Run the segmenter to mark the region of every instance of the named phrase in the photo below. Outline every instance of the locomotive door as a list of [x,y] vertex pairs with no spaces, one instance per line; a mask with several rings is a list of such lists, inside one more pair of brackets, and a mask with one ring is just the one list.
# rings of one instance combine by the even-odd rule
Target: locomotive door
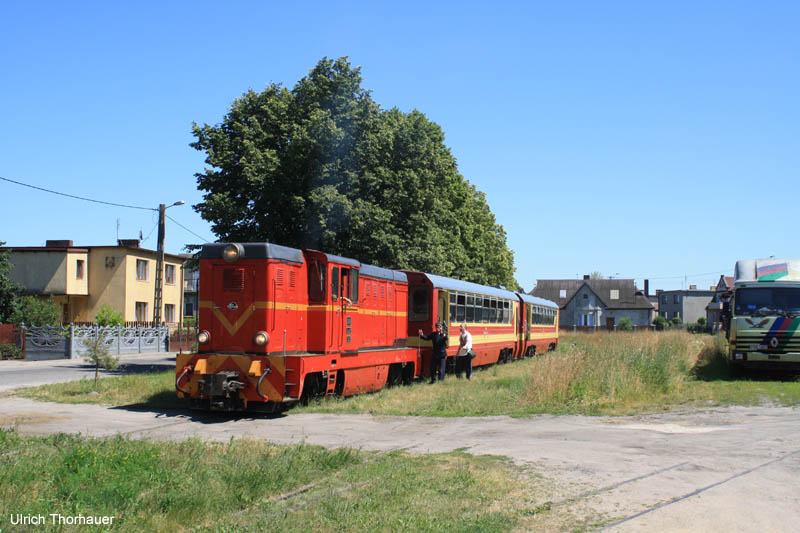
[[243,327],[255,310],[254,294],[255,288],[254,273],[242,267],[223,265],[214,265],[213,270],[214,283],[213,288],[211,338],[216,346],[224,346],[226,351],[248,351],[252,346],[252,339],[248,328]]
[[[339,282],[332,292],[334,296],[334,306],[337,315],[334,319],[334,328],[338,341],[335,345],[336,349],[346,352],[357,352],[360,338],[358,328],[358,286],[359,272],[357,268],[343,267],[333,267],[332,279],[336,277],[336,271],[339,271]],[[338,295],[338,306],[336,301]]]

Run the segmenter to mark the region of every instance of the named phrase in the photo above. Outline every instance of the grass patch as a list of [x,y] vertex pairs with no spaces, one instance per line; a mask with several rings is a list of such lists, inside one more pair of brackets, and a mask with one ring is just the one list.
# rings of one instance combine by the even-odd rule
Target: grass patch
[[97,382],[96,396],[94,379],[84,379],[68,382],[16,389],[10,395],[42,401],[69,403],[117,405],[144,405],[155,408],[185,408],[185,403],[176,396],[174,386],[175,374],[173,370],[154,373],[131,374],[115,377],[100,378]]
[[[502,458],[485,456],[475,457],[460,453],[417,456],[396,452],[382,454],[343,449],[331,450],[309,445],[279,446],[252,440],[239,440],[224,444],[193,441],[172,443],[111,439],[93,439],[64,435],[41,438],[20,436],[13,431],[0,430],[0,468],[4,472],[0,489],[0,528],[5,529],[12,514],[47,516],[48,522],[37,531],[71,530],[49,524],[50,514],[116,517],[111,531],[170,531],[181,530],[226,531],[262,530],[267,523],[273,531],[510,531],[543,504],[536,488],[539,478],[526,475]],[[100,530],[76,525],[75,530]]]
[[[313,412],[334,413],[368,413],[380,415],[441,416],[480,416],[497,415],[526,416],[543,413],[562,414],[603,414],[614,415],[656,411],[682,406],[778,404],[790,406],[800,404],[800,383],[795,376],[780,378],[753,375],[743,379],[729,378],[725,357],[727,346],[723,336],[695,335],[680,331],[660,332],[563,334],[557,351],[531,359],[475,370],[472,382],[449,375],[443,383],[428,385],[425,379],[409,387],[398,387],[348,398],[331,398],[313,401],[307,406],[296,406],[289,413]],[[118,405],[142,404],[153,408],[184,408],[185,404],[175,396],[173,372],[101,378],[97,396],[90,396],[94,382],[89,380],[17,390],[14,395],[48,401]]]

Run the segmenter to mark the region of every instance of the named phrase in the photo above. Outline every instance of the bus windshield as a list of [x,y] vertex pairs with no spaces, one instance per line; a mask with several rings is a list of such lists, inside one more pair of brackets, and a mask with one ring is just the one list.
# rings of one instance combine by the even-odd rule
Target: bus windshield
[[789,316],[800,315],[800,287],[755,287],[751,288],[743,288],[736,290],[734,314],[740,316],[765,316],[772,315]]

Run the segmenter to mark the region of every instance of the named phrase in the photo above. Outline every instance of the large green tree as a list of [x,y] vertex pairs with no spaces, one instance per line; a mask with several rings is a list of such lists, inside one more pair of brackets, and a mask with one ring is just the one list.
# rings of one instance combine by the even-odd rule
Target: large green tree
[[197,175],[199,189],[205,192],[204,201],[194,207],[222,240],[272,242],[300,248],[313,248],[389,268],[419,270],[481,283],[518,288],[513,276],[513,253],[507,248],[505,232],[495,219],[483,195],[459,174],[455,159],[445,145],[442,129],[418,111],[383,110],[363,87],[359,68],[353,68],[346,58],[331,60],[324,58],[290,90],[274,83],[261,92],[249,91],[236,99],[220,125],[193,125],[194,148],[206,152],[207,169]]
[[[15,314],[17,309],[19,288],[13,282],[10,277],[12,266],[10,259],[11,252],[7,250],[4,251],[0,250],[0,324],[9,323]],[[5,242],[0,242],[0,247],[4,246]]]

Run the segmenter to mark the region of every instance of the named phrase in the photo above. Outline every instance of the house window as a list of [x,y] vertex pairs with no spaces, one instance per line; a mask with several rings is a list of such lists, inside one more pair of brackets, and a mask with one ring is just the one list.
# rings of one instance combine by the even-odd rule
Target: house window
[[559,298],[566,298],[566,289],[560,289],[559,292]]
[[149,261],[140,259],[136,259],[136,279],[138,280],[147,281],[149,278]]
[[679,294],[675,294],[673,297],[674,304],[679,304],[680,302],[680,296]]
[[614,289],[610,290],[610,299],[613,300],[618,300],[619,298],[619,290],[617,289]]
[[168,323],[172,323],[176,322],[175,317],[175,308],[174,304],[165,304],[164,309],[164,320]]
[[148,302],[135,302],[135,316],[137,322],[147,322],[149,317],[148,308]]
[[586,293],[583,294],[583,299],[586,299],[584,300],[588,299],[588,294]]
[[85,261],[80,259],[76,261],[76,279],[80,280],[84,279],[84,273]]
[[175,265],[165,265],[165,283],[171,285],[175,284]]

